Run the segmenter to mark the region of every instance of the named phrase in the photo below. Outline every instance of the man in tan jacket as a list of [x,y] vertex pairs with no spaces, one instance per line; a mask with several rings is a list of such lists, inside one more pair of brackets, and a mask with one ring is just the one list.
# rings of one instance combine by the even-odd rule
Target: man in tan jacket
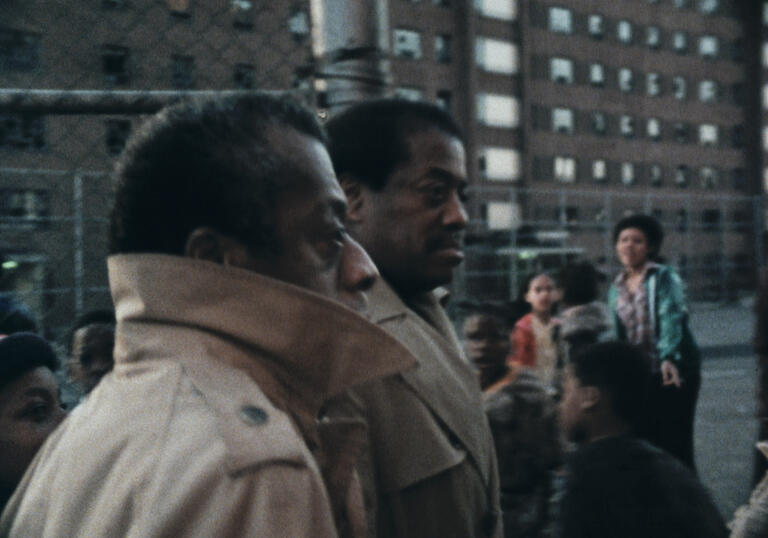
[[371,318],[402,342],[417,359],[417,368],[369,384],[354,392],[370,426],[371,481],[368,499],[379,537],[464,538],[501,535],[498,482],[493,443],[484,411],[477,374],[466,359],[436,290],[451,281],[454,269],[463,259],[460,240],[468,219],[463,204],[467,185],[464,147],[458,127],[446,112],[432,105],[395,100],[380,100],[351,107],[328,123],[331,157],[349,203],[350,232],[368,250],[382,276],[369,293]]
[[110,536],[299,537],[363,536],[366,531],[362,494],[354,467],[366,426],[358,420],[324,416],[324,403],[356,384],[400,371],[414,360],[392,337],[337,300],[359,308],[377,273],[366,253],[345,233],[346,203],[324,145],[324,133],[310,112],[287,99],[259,94],[250,97],[194,102],[167,108],[142,128],[129,144],[115,171],[118,183],[110,236],[109,279],[118,319],[114,368],[42,448],[0,520],[0,535],[48,537]]

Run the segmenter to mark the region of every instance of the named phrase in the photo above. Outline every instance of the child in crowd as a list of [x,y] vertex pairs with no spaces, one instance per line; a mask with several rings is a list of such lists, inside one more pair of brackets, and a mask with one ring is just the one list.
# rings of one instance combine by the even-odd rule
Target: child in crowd
[[552,387],[558,385],[558,351],[553,332],[558,320],[552,315],[553,305],[556,301],[554,280],[545,273],[532,275],[524,285],[524,300],[530,305],[531,311],[520,319],[515,325],[511,337],[511,352],[507,359],[509,364],[514,368],[525,367],[531,369],[544,384]]

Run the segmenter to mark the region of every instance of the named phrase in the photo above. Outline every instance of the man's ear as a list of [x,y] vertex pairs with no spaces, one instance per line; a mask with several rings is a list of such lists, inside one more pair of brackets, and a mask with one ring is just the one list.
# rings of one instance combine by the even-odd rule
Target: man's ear
[[249,256],[247,247],[240,241],[224,235],[209,227],[201,227],[193,230],[189,235],[186,242],[184,254],[188,257],[210,261],[227,266],[244,267],[248,262]]
[[584,386],[580,388],[582,389],[581,407],[583,411],[594,409],[601,401],[603,397],[602,391],[597,386]]
[[345,174],[339,177],[339,182],[347,198],[348,208],[347,217],[350,222],[357,223],[363,220],[363,211],[365,207],[365,201],[364,188],[360,182],[355,177],[348,174]]

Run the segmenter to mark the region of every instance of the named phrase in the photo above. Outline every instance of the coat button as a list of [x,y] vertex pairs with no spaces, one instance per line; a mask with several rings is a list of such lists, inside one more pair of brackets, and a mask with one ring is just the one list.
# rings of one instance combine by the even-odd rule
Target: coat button
[[256,426],[265,424],[268,420],[267,412],[259,407],[247,405],[240,408],[239,413],[240,417],[246,424]]

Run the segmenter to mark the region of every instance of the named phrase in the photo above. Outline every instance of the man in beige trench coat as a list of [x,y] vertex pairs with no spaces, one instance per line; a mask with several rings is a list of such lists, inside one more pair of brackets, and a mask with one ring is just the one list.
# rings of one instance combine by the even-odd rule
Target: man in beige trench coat
[[0,520],[0,536],[95,537],[107,536],[304,537],[362,536],[367,532],[360,483],[354,468],[365,428],[360,420],[323,417],[323,404],[355,384],[400,371],[414,361],[395,339],[337,300],[359,308],[377,273],[366,253],[345,233],[346,203],[324,145],[324,132],[308,110],[284,98],[258,94],[247,97],[195,102],[174,106],[158,114],[133,137],[118,165],[116,201],[112,216],[108,270],[117,317],[115,367],[43,446]]
[[369,293],[371,318],[403,343],[417,359],[417,368],[363,386],[354,392],[370,426],[371,486],[368,498],[378,537],[459,538],[502,535],[497,471],[492,439],[484,412],[478,377],[464,355],[435,289],[451,281],[454,268],[462,261],[461,236],[468,220],[463,204],[467,186],[465,153],[458,127],[446,112],[433,105],[394,100],[381,100],[353,106],[328,122],[331,154],[336,172],[349,200],[350,231],[371,255],[382,276]]

